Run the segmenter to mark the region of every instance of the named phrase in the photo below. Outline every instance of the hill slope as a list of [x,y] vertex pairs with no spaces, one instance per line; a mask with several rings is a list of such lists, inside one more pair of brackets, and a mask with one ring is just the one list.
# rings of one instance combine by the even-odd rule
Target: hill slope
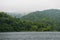
[[27,15],[22,17],[22,19],[27,20],[36,21],[40,21],[44,19],[45,17],[46,19],[49,18],[50,19],[51,17],[51,20],[55,18],[56,19],[60,17],[60,10],[54,9],[49,9],[51,10],[47,10],[41,11],[31,12],[31,13]]
[[12,32],[25,31],[51,31],[51,27],[47,28],[47,26],[45,29],[45,25],[35,22],[37,23],[34,22],[28,21],[23,21],[17,18],[15,18],[11,16],[6,14],[7,13],[1,12],[0,13],[0,32]]
[[6,13],[2,12],[0,12],[0,32],[14,32],[18,31],[16,32],[21,31],[60,31],[60,10],[55,9],[51,9],[49,10],[39,11],[33,12],[29,14],[22,17],[20,18],[22,19],[12,17],[11,15],[7,15]]
[[33,22],[38,22],[51,25],[55,26],[56,28],[59,27],[60,27],[60,10],[56,9],[51,9],[42,11],[31,12],[31,13],[27,15],[22,17],[21,19],[24,20],[29,20]]
[[21,19],[23,20],[27,20],[39,22],[49,21],[53,21],[51,22],[56,21],[58,22],[60,19],[60,10],[56,9],[51,9],[49,10],[39,11],[33,12],[29,14],[22,17]]

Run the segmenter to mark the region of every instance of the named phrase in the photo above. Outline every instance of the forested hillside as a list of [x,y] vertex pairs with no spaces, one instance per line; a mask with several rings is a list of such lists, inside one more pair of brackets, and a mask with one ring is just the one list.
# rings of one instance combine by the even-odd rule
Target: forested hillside
[[27,31],[60,31],[60,10],[54,9],[51,9],[49,10],[40,11],[32,12],[31,13],[24,16],[20,18],[17,18],[7,14],[8,13],[2,12],[0,12],[0,32],[14,32]]
[[[56,9],[51,9],[42,11],[31,12],[31,13],[27,15],[22,17],[21,19],[24,20],[29,20],[33,22],[37,22],[44,23],[44,25],[47,25],[47,24],[54,27],[54,29],[58,30],[59,29],[60,31],[60,10]],[[46,26],[46,27],[47,27],[48,26]]]
[[23,21],[17,18],[15,18],[11,16],[6,14],[7,13],[1,12],[0,13],[0,32],[12,32],[25,31],[48,31],[52,28],[48,28],[44,27],[44,25],[40,23],[36,22],[26,21],[28,20],[24,21]]

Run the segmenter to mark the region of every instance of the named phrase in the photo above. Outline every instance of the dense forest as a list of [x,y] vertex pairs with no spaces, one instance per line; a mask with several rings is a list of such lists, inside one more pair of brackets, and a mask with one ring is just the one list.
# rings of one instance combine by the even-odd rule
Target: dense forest
[[40,11],[32,12],[26,15],[19,18],[14,17],[11,15],[4,12],[0,12],[0,32],[14,32],[27,31],[42,31],[40,32],[47,31],[60,31],[60,10],[56,9],[52,9],[48,10]]

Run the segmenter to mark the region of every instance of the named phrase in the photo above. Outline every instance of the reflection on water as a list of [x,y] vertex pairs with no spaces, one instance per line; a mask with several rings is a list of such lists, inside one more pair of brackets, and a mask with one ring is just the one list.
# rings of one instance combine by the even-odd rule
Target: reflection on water
[[60,32],[7,32],[5,33],[0,33],[0,40],[60,40]]

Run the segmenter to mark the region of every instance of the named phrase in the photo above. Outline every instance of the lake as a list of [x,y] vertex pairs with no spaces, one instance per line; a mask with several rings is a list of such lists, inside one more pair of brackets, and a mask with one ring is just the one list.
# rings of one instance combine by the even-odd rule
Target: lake
[[0,35],[0,40],[60,40],[60,32],[1,32]]

